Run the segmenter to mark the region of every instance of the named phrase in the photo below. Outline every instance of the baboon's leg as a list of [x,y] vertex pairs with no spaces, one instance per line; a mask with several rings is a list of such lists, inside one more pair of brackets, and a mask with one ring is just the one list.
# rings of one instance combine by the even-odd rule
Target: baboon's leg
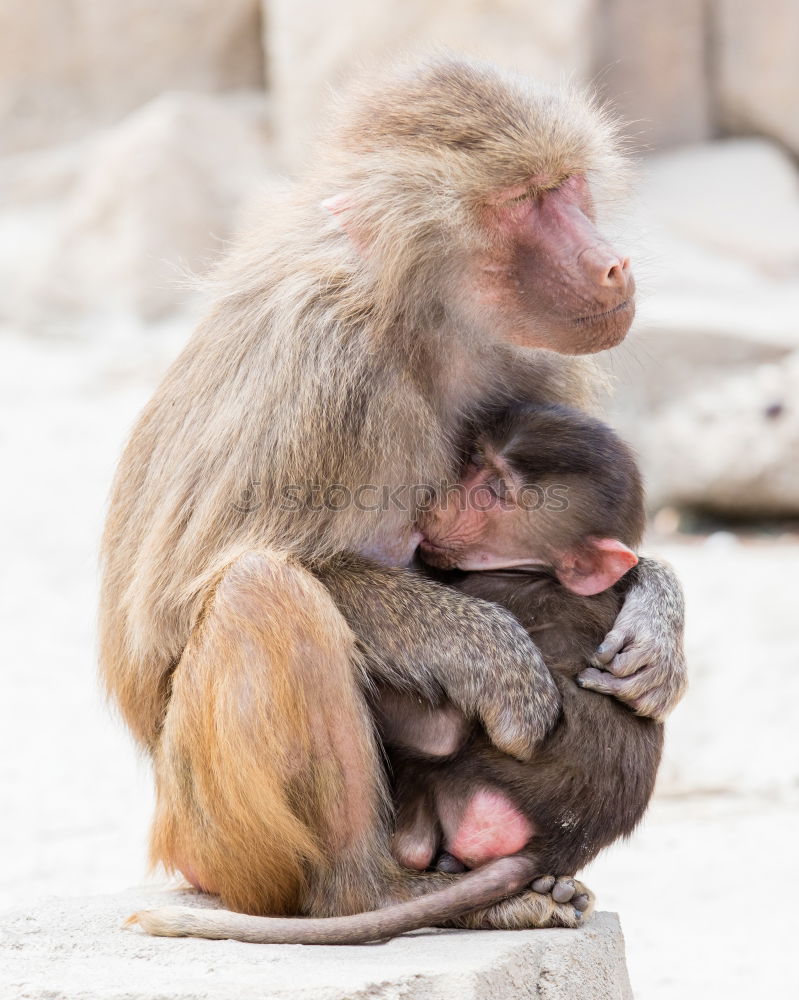
[[226,907],[258,914],[311,913],[325,915],[370,909],[382,905],[390,863],[387,858],[383,779],[370,716],[356,682],[354,638],[323,586],[307,571],[268,552],[252,552],[232,564],[221,579],[174,672],[170,703],[156,757],[157,805],[151,843],[151,858],[183,873],[200,888],[220,895]]

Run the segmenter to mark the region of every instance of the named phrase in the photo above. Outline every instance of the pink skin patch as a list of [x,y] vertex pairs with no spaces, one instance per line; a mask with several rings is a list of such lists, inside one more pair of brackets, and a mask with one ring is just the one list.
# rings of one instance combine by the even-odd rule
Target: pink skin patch
[[446,845],[446,849],[470,868],[477,867],[491,860],[517,853],[527,844],[535,831],[533,826],[501,792],[482,788],[468,802],[454,835]]
[[412,870],[423,871],[431,865],[433,859],[435,847],[431,840],[410,834],[397,836],[392,845],[392,854],[399,863]]

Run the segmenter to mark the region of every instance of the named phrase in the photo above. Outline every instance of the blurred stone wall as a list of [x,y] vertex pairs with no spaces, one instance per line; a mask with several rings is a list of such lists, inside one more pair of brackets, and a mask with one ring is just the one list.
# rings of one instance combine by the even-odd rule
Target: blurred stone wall
[[633,125],[631,132],[641,146],[656,148],[729,134],[760,134],[777,139],[799,154],[799,3],[795,0],[553,0],[442,0],[434,5],[418,0],[341,0],[333,5],[322,0],[264,0],[269,73],[276,97],[280,142],[288,161],[293,160],[317,122],[328,85],[343,83],[359,62],[382,61],[396,51],[427,44],[439,44],[518,69],[527,74],[554,80],[572,78],[595,85]]
[[259,0],[10,0],[5,0],[0,7],[0,149],[4,153],[34,148],[75,137],[96,126],[112,122],[168,89],[208,91],[261,86],[264,77]]
[[304,144],[320,120],[329,86],[344,84],[353,72],[418,48],[439,46],[525,70],[530,75],[553,80],[572,78],[586,80],[592,75],[595,0],[437,0],[342,0],[336,3],[320,0],[264,0],[268,62],[275,97],[276,127],[284,157],[289,163],[301,156]]
[[715,73],[714,77],[719,125],[727,133],[757,132],[778,140],[799,155],[799,4],[794,0],[764,0],[754,3],[743,0],[715,0],[711,58]]
[[593,83],[616,104],[643,144],[659,147],[727,134],[754,133],[773,137],[799,154],[799,2],[793,0],[557,0],[348,0],[224,0],[7,0],[0,9],[0,152],[27,150],[81,135],[93,127],[109,124],[166,90],[218,91],[267,87],[274,95],[277,139],[291,161],[318,122],[329,85],[344,83],[355,67],[421,46],[439,45],[489,59],[547,79],[573,78]]

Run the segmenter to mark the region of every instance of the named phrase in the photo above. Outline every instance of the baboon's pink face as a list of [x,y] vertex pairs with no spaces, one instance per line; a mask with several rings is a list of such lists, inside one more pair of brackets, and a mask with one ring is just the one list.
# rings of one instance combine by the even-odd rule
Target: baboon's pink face
[[483,208],[482,221],[489,235],[489,248],[474,255],[467,266],[461,307],[475,315],[497,337],[520,346],[545,348],[569,355],[594,353],[616,345],[624,338],[633,320],[635,284],[628,258],[617,253],[604,239],[594,224],[590,191],[584,175],[573,175],[554,186],[549,178],[533,178],[528,185],[500,192]]

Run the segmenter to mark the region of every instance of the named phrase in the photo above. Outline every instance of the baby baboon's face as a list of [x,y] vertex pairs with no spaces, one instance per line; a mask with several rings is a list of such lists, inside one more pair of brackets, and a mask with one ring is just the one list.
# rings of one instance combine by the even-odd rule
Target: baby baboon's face
[[442,499],[438,507],[426,513],[420,522],[423,538],[420,548],[424,562],[439,568],[472,571],[493,571],[507,569],[549,570],[570,590],[583,595],[597,594],[615,584],[638,561],[635,553],[618,539],[599,538],[585,533],[583,525],[586,506],[594,499],[590,484],[570,475],[570,500],[559,510],[548,510],[545,504],[531,502],[531,496],[546,496],[550,484],[544,477],[532,495],[524,478],[501,457],[486,449],[479,464],[469,464],[458,488]]

